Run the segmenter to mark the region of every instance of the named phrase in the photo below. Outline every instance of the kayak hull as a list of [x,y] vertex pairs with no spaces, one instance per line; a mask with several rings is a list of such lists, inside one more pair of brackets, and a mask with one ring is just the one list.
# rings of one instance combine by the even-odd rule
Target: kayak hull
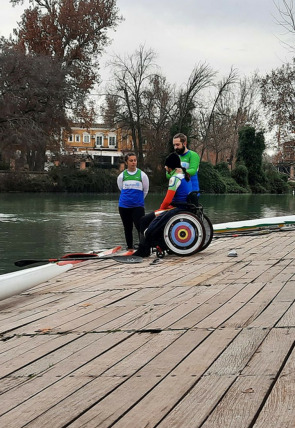
[[277,227],[279,228],[286,227],[295,226],[295,215],[290,216],[286,216],[266,218],[256,219],[252,220],[238,221],[216,224],[213,225],[213,230],[215,234],[229,232],[239,231],[256,230],[265,229],[273,227]]
[[0,276],[0,300],[2,300],[24,291],[41,283],[49,280],[67,271],[74,266],[73,264],[68,262],[67,264],[61,265],[55,263],[51,263],[44,265],[21,270],[19,271],[4,274]]
[[[0,275],[0,300],[5,299],[49,280],[67,271],[72,268],[74,264],[82,262],[83,258],[79,261],[78,257],[82,255],[85,259],[86,253],[71,253],[62,257],[65,259],[56,263],[48,263],[45,265],[25,269],[18,271]],[[116,253],[121,250],[121,246],[117,246],[97,253],[96,252],[97,258],[102,258]],[[72,257],[77,258],[76,260],[67,261],[67,259]],[[37,260],[34,262],[41,262],[41,260]]]

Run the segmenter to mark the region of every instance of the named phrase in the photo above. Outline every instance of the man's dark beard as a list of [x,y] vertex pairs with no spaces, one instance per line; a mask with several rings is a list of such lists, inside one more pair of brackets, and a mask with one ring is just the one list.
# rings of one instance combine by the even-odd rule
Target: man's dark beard
[[183,148],[177,148],[176,147],[175,152],[180,155],[184,153],[185,149],[185,146],[181,147]]

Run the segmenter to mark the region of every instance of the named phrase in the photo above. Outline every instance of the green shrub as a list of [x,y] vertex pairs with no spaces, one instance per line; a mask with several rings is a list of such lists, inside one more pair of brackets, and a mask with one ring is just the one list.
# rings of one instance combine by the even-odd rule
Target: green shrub
[[58,167],[51,170],[49,174],[54,184],[56,191],[79,192],[87,192],[108,193],[117,192],[117,181],[118,171],[114,169],[100,169],[96,168],[84,170],[77,170],[73,168]]
[[231,175],[231,173],[229,169],[228,163],[224,162],[222,162],[217,164],[213,167],[220,173],[221,176],[226,177],[230,177]]
[[7,163],[4,161],[0,161],[0,170],[9,170],[10,168],[10,167],[9,163]]
[[290,190],[290,186],[289,186],[287,181],[286,180],[285,173],[284,175],[277,172],[273,172],[273,173],[267,175],[267,189],[269,193],[274,193],[279,194],[286,193]]
[[286,174],[280,173],[274,166],[274,165],[268,162],[263,163],[263,168],[266,178],[266,187],[268,192],[270,193],[274,193],[279,194],[286,193],[290,190],[290,186],[288,184],[288,175]]
[[267,189],[259,183],[255,183],[257,184],[254,184],[250,186],[252,193],[258,194],[261,193],[267,193]]
[[118,171],[113,169],[108,170],[104,169],[89,169],[81,171],[73,168],[59,167],[54,167],[46,174],[38,174],[19,172],[10,172],[1,174],[0,181],[0,192],[8,192],[12,191],[27,192],[86,192],[107,193],[118,192],[117,181]]
[[21,172],[10,172],[3,175],[1,173],[0,190],[2,192],[49,192],[54,190],[53,184],[50,178],[45,174],[32,174]]
[[268,180],[268,186],[270,193],[274,193],[278,194],[287,193],[290,189],[290,188],[286,182],[280,177],[270,177]]
[[248,171],[245,165],[241,164],[238,164],[233,170],[231,174],[232,178],[236,181],[238,185],[247,189],[248,187]]
[[213,165],[208,162],[201,162],[200,164],[198,176],[199,176],[199,182],[201,191],[208,193],[226,193],[226,185],[222,177],[216,169],[214,169]]
[[251,189],[247,189],[241,186],[231,177],[223,177],[223,181],[225,182],[226,186],[226,193],[236,193],[234,194],[249,193]]

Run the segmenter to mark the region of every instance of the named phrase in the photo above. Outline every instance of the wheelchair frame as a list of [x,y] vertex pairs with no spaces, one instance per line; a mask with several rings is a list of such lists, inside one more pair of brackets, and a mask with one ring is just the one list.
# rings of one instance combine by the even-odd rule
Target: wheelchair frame
[[[182,256],[188,256],[196,253],[202,251],[210,245],[213,237],[213,227],[211,221],[203,212],[203,206],[198,203],[197,192],[191,192],[188,196],[188,202],[185,204],[177,204],[181,211],[177,211],[174,216],[168,219],[163,231],[163,237],[159,243],[155,247],[157,257],[161,258],[165,256],[165,252],[176,254]],[[179,227],[177,227],[177,222],[179,219]]]

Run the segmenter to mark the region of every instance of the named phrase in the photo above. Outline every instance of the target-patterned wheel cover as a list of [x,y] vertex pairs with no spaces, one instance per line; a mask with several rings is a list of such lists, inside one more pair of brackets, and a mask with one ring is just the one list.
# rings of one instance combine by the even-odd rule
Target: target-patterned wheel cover
[[179,213],[169,219],[164,229],[164,240],[168,248],[173,252],[179,255],[189,255],[194,253],[198,251],[202,246],[205,238],[205,234],[204,227],[200,220],[194,214],[188,213]]

